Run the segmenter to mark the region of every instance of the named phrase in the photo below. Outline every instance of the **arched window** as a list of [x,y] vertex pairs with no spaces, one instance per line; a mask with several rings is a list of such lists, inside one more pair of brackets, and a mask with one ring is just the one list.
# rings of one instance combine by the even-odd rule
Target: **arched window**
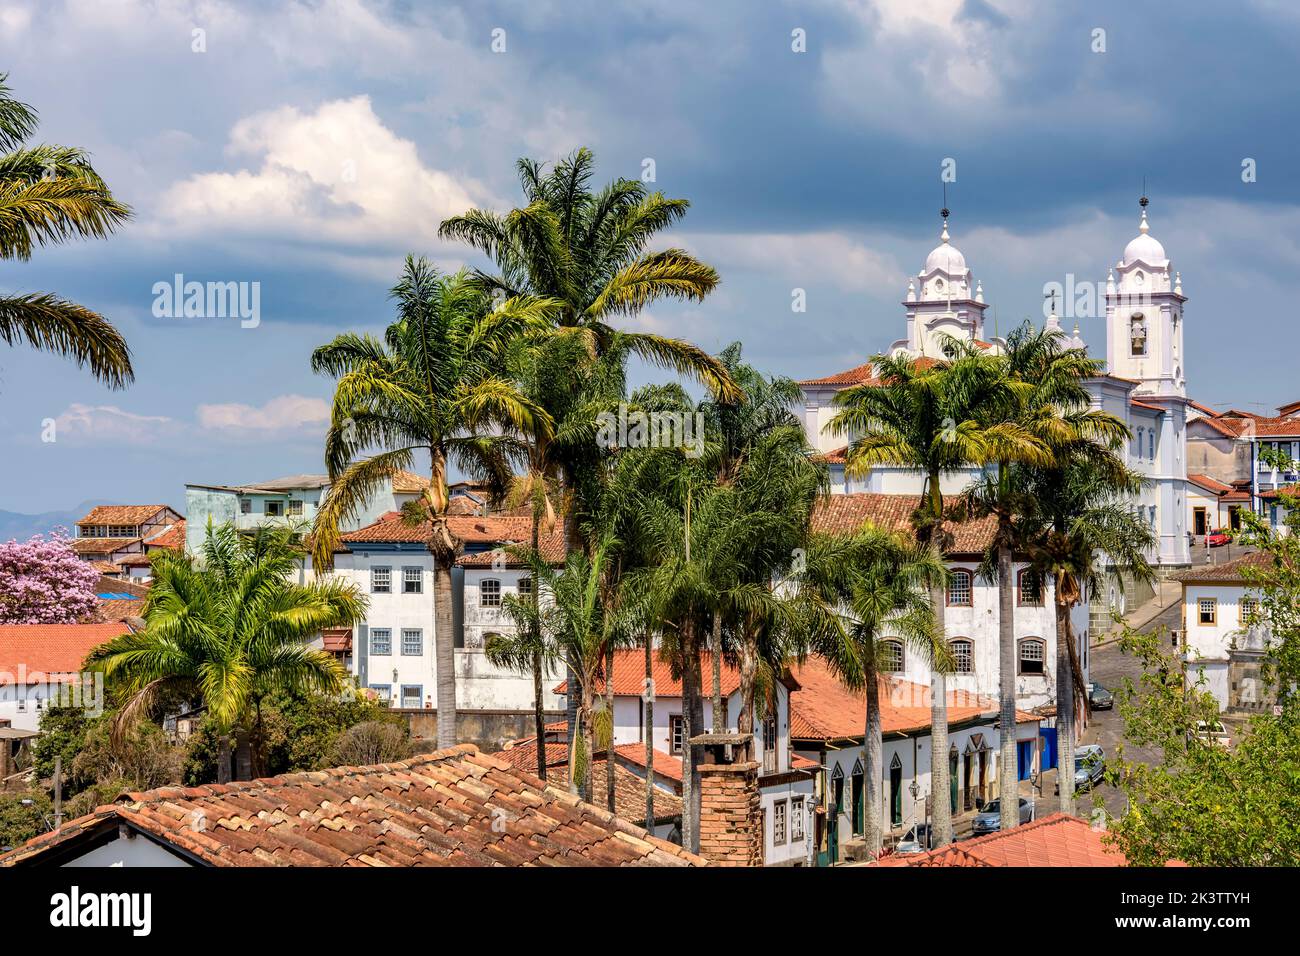
[[881,646],[880,665],[879,670],[883,673],[902,673],[905,669],[905,662],[903,646],[900,641],[892,640],[885,640]]
[[902,781],[902,765],[899,756],[896,752],[890,762],[889,771],[890,801],[890,812],[891,826],[901,826],[903,819],[902,794],[903,790]]
[[1018,577],[1018,603],[1023,606],[1043,606],[1043,599],[1041,581],[1036,570],[1029,567],[1020,571]]
[[1143,448],[1144,429],[1140,427],[1135,430],[1135,443],[1133,447],[1133,457],[1138,459],[1142,458]]
[[1045,642],[1039,638],[1025,638],[1020,641],[1018,650],[1019,670],[1020,675],[1045,675]]
[[964,638],[957,638],[949,642],[954,661],[954,673],[961,674],[970,674],[974,672],[973,663],[973,644],[971,640]]
[[840,763],[836,763],[831,775],[831,794],[834,812],[837,814],[843,810],[843,803],[844,777]]
[[860,760],[856,761],[851,774],[851,796],[852,800],[851,817],[851,828],[854,835],[862,835],[865,831],[864,822],[865,818],[864,807],[865,796],[864,781],[864,771]]
[[1147,331],[1144,314],[1136,312],[1131,315],[1130,322],[1130,334],[1131,354],[1135,356],[1143,356],[1147,354]]
[[947,606],[970,606],[972,602],[972,576],[969,571],[960,569],[952,571],[947,590]]

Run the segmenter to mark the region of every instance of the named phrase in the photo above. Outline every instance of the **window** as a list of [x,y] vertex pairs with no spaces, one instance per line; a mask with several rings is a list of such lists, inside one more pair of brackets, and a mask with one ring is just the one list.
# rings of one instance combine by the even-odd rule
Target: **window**
[[139,536],[139,526],[121,525],[107,527],[107,537],[114,538],[127,538]]
[[778,748],[777,723],[775,715],[768,714],[764,719],[763,724],[763,773],[773,773],[777,771],[777,752]]
[[1148,443],[1148,454],[1147,456],[1150,461],[1154,462],[1155,458],[1155,431],[1153,429],[1148,431],[1147,435]]
[[802,842],[804,838],[804,797],[795,797],[791,799],[790,814],[790,837],[792,842]]
[[252,510],[252,503],[251,499],[245,498],[240,498],[240,514],[251,514]]
[[422,569],[418,567],[406,567],[402,569],[402,592],[406,594],[418,594],[422,593]]
[[1250,597],[1243,597],[1239,604],[1239,623],[1243,625],[1247,625],[1251,623],[1253,616],[1257,614],[1259,605],[1257,599]]
[[422,689],[422,685],[401,685],[400,707],[408,709],[419,709],[421,706],[423,693]]
[[679,715],[673,715],[669,717],[669,745],[671,754],[681,754],[683,750],[683,741],[684,725],[683,718]]
[[376,566],[371,568],[370,589],[372,593],[391,593],[391,568],[386,566]]
[[962,638],[950,641],[950,647],[954,660],[954,672],[958,674],[973,674],[973,646],[970,640]]
[[283,502],[277,501],[266,501],[264,504],[264,515],[272,517],[277,517],[282,515]]
[[405,656],[419,656],[423,654],[423,637],[421,629],[403,629],[401,633],[401,653]]
[[532,581],[531,577],[521,577],[517,584],[517,588],[518,594],[522,597],[532,595]]
[[383,684],[370,684],[370,689],[375,692],[379,699],[386,702],[391,702],[392,697],[391,692],[391,685]]
[[1019,673],[1023,675],[1043,675],[1045,671],[1045,642],[1036,638],[1029,638],[1021,641],[1019,647]]
[[905,669],[905,663],[903,646],[900,641],[888,640],[881,645],[881,661],[879,670],[884,673],[902,673]]
[[1147,332],[1143,313],[1134,312],[1130,319],[1130,334],[1131,354],[1135,356],[1142,356],[1147,354]]
[[304,512],[304,502],[301,500],[289,500],[287,503],[287,514],[291,516],[302,516]]
[[950,606],[970,606],[972,602],[972,577],[970,572],[965,570],[955,570],[952,574],[948,586],[946,603]]
[[26,699],[23,697],[19,697],[16,702],[17,704],[17,712],[22,713],[26,713]]
[[370,652],[372,656],[388,656],[392,654],[391,629],[379,629],[378,628],[370,630]]
[[1198,599],[1198,623],[1201,625],[1215,625],[1217,618],[1217,599],[1203,597]]
[[774,803],[773,811],[773,844],[777,846],[785,845],[787,841],[787,820],[788,800],[779,800]]
[[1139,427],[1135,431],[1135,443],[1131,448],[1131,456],[1140,459],[1142,455],[1144,429]]
[[1023,569],[1019,575],[1018,594],[1019,604],[1023,606],[1042,606],[1043,602],[1041,583],[1038,573],[1032,569]]
[[479,587],[481,607],[499,607],[501,603],[501,585],[499,580],[491,578],[481,580]]

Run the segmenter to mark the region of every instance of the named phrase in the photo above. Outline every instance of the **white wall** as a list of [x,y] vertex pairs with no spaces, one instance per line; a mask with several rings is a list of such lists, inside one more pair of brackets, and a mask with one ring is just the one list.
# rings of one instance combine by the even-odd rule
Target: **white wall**
[[[1229,705],[1228,661],[1232,648],[1264,649],[1269,630],[1263,626],[1249,627],[1242,623],[1242,599],[1249,596],[1258,601],[1258,594],[1243,584],[1185,583],[1184,587],[1184,622],[1186,674],[1188,686],[1194,686],[1203,672],[1206,680],[1205,690],[1212,692],[1222,709]],[[1199,605],[1202,598],[1215,600],[1215,623],[1200,624]]]
[[188,867],[194,865],[142,836],[134,835],[127,838],[118,837],[62,865],[72,868],[103,867],[163,867],[167,868]]

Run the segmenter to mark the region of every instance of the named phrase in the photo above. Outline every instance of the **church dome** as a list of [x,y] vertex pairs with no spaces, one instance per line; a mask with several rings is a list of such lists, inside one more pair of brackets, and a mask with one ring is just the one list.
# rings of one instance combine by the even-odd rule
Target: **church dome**
[[1164,248],[1160,242],[1150,235],[1145,209],[1143,209],[1140,226],[1140,234],[1128,243],[1124,250],[1123,261],[1126,265],[1140,260],[1150,265],[1162,265],[1168,261]]
[[940,245],[936,246],[927,256],[922,274],[928,274],[937,269],[942,271],[951,276],[963,275],[968,271],[964,255],[954,246],[950,244],[950,238],[947,228],[947,209],[943,210],[944,220]]

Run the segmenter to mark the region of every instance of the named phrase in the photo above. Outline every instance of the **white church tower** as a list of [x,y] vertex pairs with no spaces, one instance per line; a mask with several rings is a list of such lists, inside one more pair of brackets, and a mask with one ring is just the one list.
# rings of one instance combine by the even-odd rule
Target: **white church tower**
[[928,254],[923,268],[909,282],[904,302],[907,320],[907,337],[894,342],[889,349],[890,354],[905,352],[913,356],[941,357],[942,339],[945,334],[964,340],[982,340],[984,336],[984,311],[987,307],[981,286],[974,278],[961,251],[951,243],[948,228],[949,209],[945,208],[940,211],[943,221],[939,244]]
[[1161,243],[1151,235],[1146,210],[1149,201],[1144,195],[1139,202],[1142,210],[1138,236],[1129,242],[1121,259],[1108,277],[1106,286],[1107,362],[1112,375],[1139,381],[1138,395],[1186,397],[1186,386],[1183,363],[1183,343],[1182,314],[1186,299],[1182,294],[1180,274],[1171,271],[1171,264]]
[[1128,243],[1120,260],[1108,276],[1106,286],[1107,360],[1108,375],[1094,382],[1094,400],[1097,406],[1121,415],[1134,435],[1128,446],[1128,465],[1146,477],[1148,484],[1135,502],[1136,512],[1149,520],[1158,542],[1152,558],[1164,573],[1190,565],[1185,502],[1187,490],[1186,435],[1187,404],[1183,344],[1183,309],[1185,302],[1179,273],[1173,271],[1163,245],[1151,235],[1146,210],[1149,200],[1142,196],[1139,234]]

